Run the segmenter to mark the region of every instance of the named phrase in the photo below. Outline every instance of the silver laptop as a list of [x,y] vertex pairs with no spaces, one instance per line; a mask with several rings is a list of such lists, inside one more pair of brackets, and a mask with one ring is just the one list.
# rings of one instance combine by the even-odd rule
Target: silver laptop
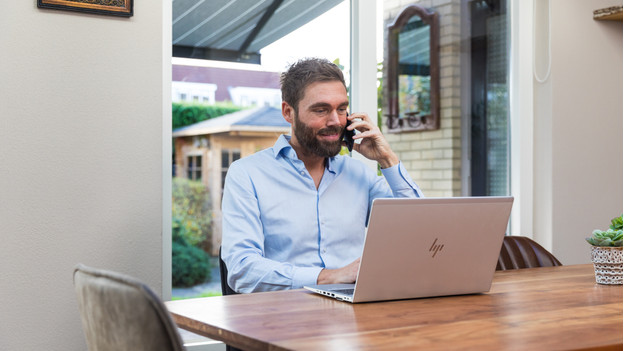
[[480,293],[489,291],[511,212],[513,197],[456,197],[458,198],[376,199],[373,202],[356,284],[334,284],[307,286],[303,287],[320,294],[353,303]]

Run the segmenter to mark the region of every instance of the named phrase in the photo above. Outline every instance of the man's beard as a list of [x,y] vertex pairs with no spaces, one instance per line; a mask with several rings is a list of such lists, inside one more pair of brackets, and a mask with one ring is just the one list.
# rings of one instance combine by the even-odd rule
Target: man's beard
[[339,126],[323,128],[315,132],[314,129],[302,122],[299,118],[297,112],[295,112],[295,120],[296,126],[294,129],[294,133],[300,145],[306,149],[309,152],[321,157],[332,157],[336,155],[340,152],[342,145],[342,138],[332,142],[322,141],[316,138],[317,135],[343,134],[344,128]]

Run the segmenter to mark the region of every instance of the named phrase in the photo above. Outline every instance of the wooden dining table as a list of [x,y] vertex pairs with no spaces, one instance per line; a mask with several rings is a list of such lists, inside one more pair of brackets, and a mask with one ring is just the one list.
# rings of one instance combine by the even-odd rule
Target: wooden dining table
[[179,327],[245,350],[470,350],[623,350],[623,304],[622,285],[596,285],[592,264],[500,271],[495,272],[490,292],[479,294],[353,304],[339,301],[300,289],[173,301],[165,303]]

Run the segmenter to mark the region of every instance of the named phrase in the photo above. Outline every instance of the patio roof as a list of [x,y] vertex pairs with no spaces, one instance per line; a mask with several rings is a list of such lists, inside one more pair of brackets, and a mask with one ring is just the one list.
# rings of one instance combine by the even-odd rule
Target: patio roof
[[260,64],[260,50],[302,26],[342,2],[343,0],[216,0],[172,0],[173,23],[173,57],[181,57],[251,63]]
[[290,124],[284,120],[280,109],[272,107],[260,107],[256,108],[243,110],[207,120],[173,130],[172,137],[181,137],[203,135],[232,132],[271,132],[286,133],[290,132]]

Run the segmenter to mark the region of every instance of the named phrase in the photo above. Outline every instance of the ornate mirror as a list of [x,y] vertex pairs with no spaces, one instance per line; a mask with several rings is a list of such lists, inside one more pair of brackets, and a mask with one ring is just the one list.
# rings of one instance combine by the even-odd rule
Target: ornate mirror
[[439,129],[439,59],[438,50],[439,30],[437,14],[417,5],[410,5],[404,9],[388,27],[388,40],[389,56],[387,81],[389,102],[388,106],[387,123],[390,132],[417,131]]

